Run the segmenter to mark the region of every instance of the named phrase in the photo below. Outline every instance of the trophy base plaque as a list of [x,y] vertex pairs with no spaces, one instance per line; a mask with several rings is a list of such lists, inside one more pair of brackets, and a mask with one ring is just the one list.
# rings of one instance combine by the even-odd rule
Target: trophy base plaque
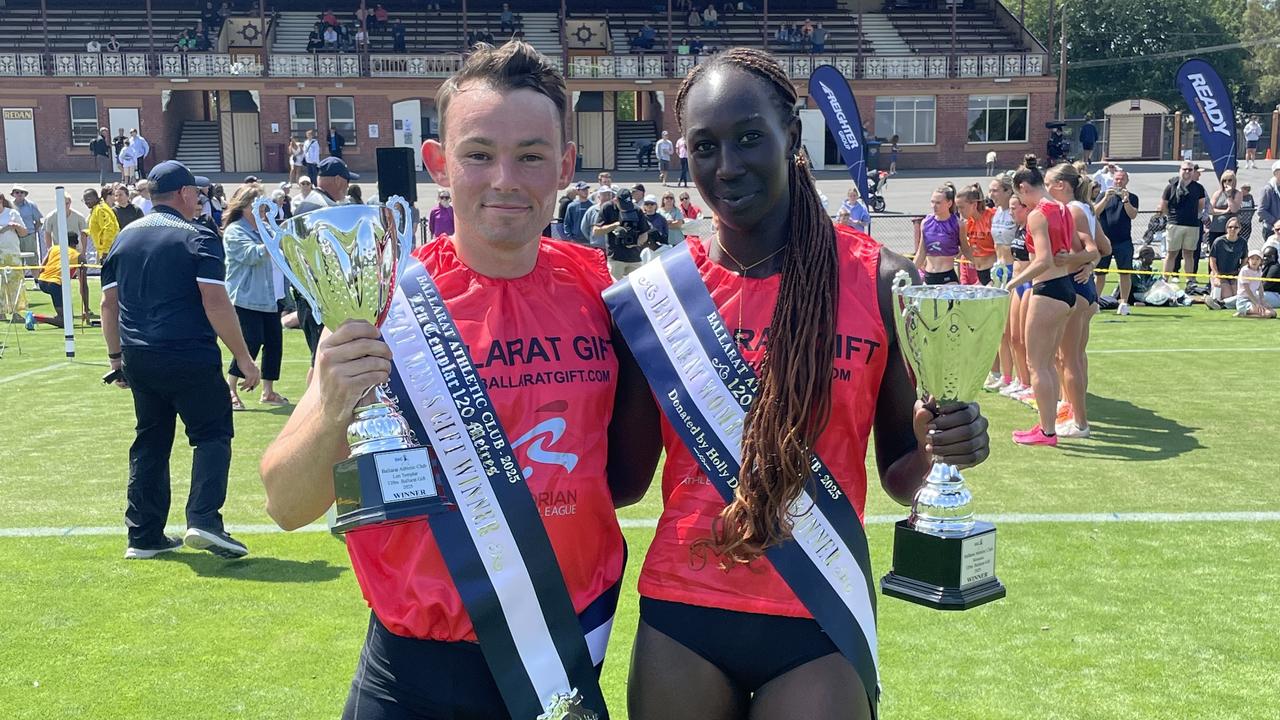
[[1005,597],[1006,589],[995,576],[995,525],[977,521],[971,530],[962,534],[938,535],[916,529],[908,518],[895,523],[893,559],[893,570],[881,579],[882,594],[941,610],[966,610]]
[[434,513],[450,511],[456,507],[441,497],[430,449],[426,447],[409,447],[373,452],[353,456],[334,466],[336,518],[331,529],[332,533],[341,534],[372,525],[384,526],[417,519]]

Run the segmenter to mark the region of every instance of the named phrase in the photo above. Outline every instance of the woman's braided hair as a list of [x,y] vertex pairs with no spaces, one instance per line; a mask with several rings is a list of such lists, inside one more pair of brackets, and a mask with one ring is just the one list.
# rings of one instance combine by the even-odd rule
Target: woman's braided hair
[[[836,345],[835,330],[838,278],[834,228],[821,203],[807,160],[793,147],[788,164],[790,223],[777,300],[770,323],[770,337],[759,371],[759,391],[746,417],[743,435],[741,472],[734,498],[714,521],[711,538],[695,544],[695,548],[709,548],[721,558],[721,567],[747,563],[790,536],[793,519],[789,508],[810,478],[810,464],[814,445],[828,422],[831,404],[830,392]],[[786,75],[768,53],[748,48],[732,48],[693,68],[678,91],[675,112],[683,133],[688,93],[706,73],[718,69],[735,68],[766,81],[773,93],[785,128],[797,117],[798,94]]]

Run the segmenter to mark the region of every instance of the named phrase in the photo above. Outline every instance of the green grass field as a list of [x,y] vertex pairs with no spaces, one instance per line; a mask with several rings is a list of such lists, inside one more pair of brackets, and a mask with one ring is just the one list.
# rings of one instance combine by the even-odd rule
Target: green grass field
[[[1132,317],[1100,316],[1093,324],[1091,410],[1095,438],[1052,449],[1015,447],[1007,433],[1033,423],[1029,409],[992,395],[983,406],[992,422],[992,459],[967,473],[980,513],[1024,514],[1266,512],[1256,521],[1041,521],[1001,523],[998,573],[1009,589],[1006,600],[963,613],[944,614],[881,597],[879,617],[884,718],[1242,718],[1280,718],[1280,642],[1276,640],[1280,534],[1270,446],[1280,430],[1271,389],[1280,357],[1280,323],[1238,320],[1197,307],[1166,310],[1137,309]],[[129,393],[101,385],[106,353],[97,331],[80,331],[75,362],[63,358],[61,332],[48,326],[29,334],[21,328],[22,354],[11,345],[0,363],[0,412],[6,428],[0,454],[0,704],[9,718],[336,718],[352,674],[368,616],[342,545],[324,533],[241,533],[253,556],[233,564],[188,549],[153,562],[125,562],[122,518],[132,417]],[[269,524],[255,465],[288,412],[259,405],[248,393],[249,411],[237,414],[231,489],[224,515],[232,526]],[[625,530],[633,557],[603,679],[614,717],[625,718],[625,680],[636,616],[635,575],[652,530],[635,522]],[[307,357],[300,333],[289,332],[280,391],[296,400],[301,395]],[[180,444],[173,456],[175,523],[180,523],[191,451]],[[879,521],[868,528],[876,572],[888,570],[892,526]],[[656,518],[661,500],[655,492],[620,515],[635,521]],[[869,515],[901,515],[902,511],[873,489]],[[68,528],[106,528],[105,532],[56,536]]]

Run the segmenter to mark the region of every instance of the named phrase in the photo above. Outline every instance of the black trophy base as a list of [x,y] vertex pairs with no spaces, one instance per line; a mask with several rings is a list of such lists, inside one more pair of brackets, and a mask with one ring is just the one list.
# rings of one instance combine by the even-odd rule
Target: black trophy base
[[1007,588],[995,577],[995,525],[978,521],[970,532],[960,536],[940,536],[917,530],[905,519],[895,524],[893,570],[881,579],[881,592],[886,595],[940,610],[966,610],[1005,597]]
[[416,447],[381,451],[351,457],[334,466],[336,518],[330,532],[342,534],[368,527],[393,525],[425,517],[431,514],[456,509],[441,496],[440,476],[429,447]]

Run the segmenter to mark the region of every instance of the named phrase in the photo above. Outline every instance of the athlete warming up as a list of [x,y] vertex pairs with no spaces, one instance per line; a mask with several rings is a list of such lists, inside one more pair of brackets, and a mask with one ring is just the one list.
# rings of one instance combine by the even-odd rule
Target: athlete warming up
[[[342,717],[363,720],[422,718],[536,718],[556,690],[574,689],[604,718],[597,677],[624,563],[623,541],[614,513],[615,502],[633,502],[648,483],[661,446],[644,429],[658,425],[653,404],[632,360],[615,355],[611,322],[599,292],[611,282],[600,252],[540,236],[553,214],[557,191],[573,178],[576,150],[565,138],[566,93],[563,80],[547,59],[523,42],[513,41],[497,49],[481,45],[439,90],[440,140],[424,144],[424,163],[435,180],[453,193],[456,231],[419,247],[403,273],[395,302],[424,308],[441,299],[479,377],[479,387],[451,387],[422,404],[416,395],[400,396],[401,411],[436,424],[456,393],[492,407],[507,442],[486,447],[489,452],[513,452],[533,501],[507,503],[473,474],[464,493],[451,493],[460,510],[398,524],[360,528],[346,535],[353,568],[372,615]],[[419,383],[415,375],[401,377],[401,329],[390,335],[395,352],[367,322],[348,322],[320,341],[312,382],[260,465],[272,518],[289,530],[318,519],[334,500],[331,466],[349,455],[345,432],[353,410],[371,386],[386,381]],[[464,432],[435,449],[452,489],[459,442],[482,445],[486,437]],[[520,552],[505,552],[501,563],[482,561],[502,538],[485,530],[506,527],[512,532]],[[483,549],[471,540],[477,497],[486,502]],[[466,372],[448,372],[442,383],[462,382]],[[528,576],[513,585],[511,572]]]
[[[873,596],[862,517],[866,496],[865,453],[874,427],[880,483],[899,503],[909,503],[936,456],[966,467],[987,458],[987,424],[975,404],[933,408],[921,405],[893,336],[891,286],[896,272],[915,273],[911,265],[853,228],[835,228],[825,214],[800,147],[797,95],[791,81],[768,54],[735,47],[695,67],[678,91],[676,107],[694,181],[720,225],[715,235],[692,238],[609,289],[605,299],[663,410],[662,437],[667,454],[662,476],[663,512],[640,576],[640,617],[628,689],[628,711],[634,720],[873,718],[878,696]],[[813,562],[810,552],[819,552],[830,561]]]
[[931,285],[958,284],[960,280],[956,268],[957,259],[962,256],[972,262],[973,256],[965,234],[965,227],[957,213],[955,187],[950,183],[946,183],[931,195],[931,213],[915,226],[916,240],[915,266],[923,271],[925,283]]

